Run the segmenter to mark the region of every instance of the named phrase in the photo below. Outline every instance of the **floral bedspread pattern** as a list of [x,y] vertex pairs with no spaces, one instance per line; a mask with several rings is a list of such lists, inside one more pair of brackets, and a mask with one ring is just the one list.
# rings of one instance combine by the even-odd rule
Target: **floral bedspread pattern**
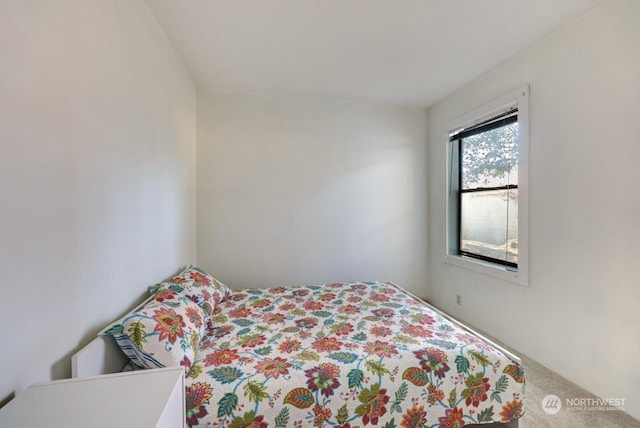
[[295,427],[459,427],[465,424],[512,420],[523,415],[524,376],[522,367],[485,342],[433,311],[422,302],[408,295],[391,283],[369,282],[234,291],[229,297],[216,306],[192,363],[187,367],[186,398],[188,427],[274,428]]

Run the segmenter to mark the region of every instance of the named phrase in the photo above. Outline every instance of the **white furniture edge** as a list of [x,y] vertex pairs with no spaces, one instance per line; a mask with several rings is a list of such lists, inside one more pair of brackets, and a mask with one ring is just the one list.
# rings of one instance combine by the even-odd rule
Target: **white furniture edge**
[[[32,428],[44,426],[57,427],[84,427],[91,426],[107,428],[113,426],[171,428],[184,427],[186,411],[185,386],[185,374],[182,366],[123,372],[79,378],[64,379],[34,383],[0,411],[0,426]],[[31,411],[39,414],[40,418],[24,417]],[[136,397],[132,401],[126,397]]]
[[[113,336],[105,334],[100,334],[71,357],[72,378],[80,378],[111,373],[121,372],[124,367],[128,362],[128,358],[119,348]],[[135,312],[144,306],[155,297],[152,293],[134,308],[131,312]]]
[[120,372],[128,362],[127,356],[121,351],[113,337],[108,335],[99,335],[88,344],[77,352],[71,358],[72,378],[82,378],[100,375],[104,374]]

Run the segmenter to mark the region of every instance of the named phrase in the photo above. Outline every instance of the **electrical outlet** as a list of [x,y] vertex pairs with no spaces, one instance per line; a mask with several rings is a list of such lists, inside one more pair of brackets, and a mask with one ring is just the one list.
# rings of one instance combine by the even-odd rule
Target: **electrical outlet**
[[457,305],[462,305],[462,299],[461,295],[457,295],[456,297],[456,301]]

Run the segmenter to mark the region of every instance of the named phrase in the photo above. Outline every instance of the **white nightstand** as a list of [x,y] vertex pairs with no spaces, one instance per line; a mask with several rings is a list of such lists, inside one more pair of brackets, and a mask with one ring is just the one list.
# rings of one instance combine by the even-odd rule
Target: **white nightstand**
[[172,428],[185,427],[185,398],[184,369],[180,367],[163,368],[111,374],[86,378],[77,378],[34,384],[0,410],[0,427],[23,428],[63,427],[68,428],[104,427],[133,428],[161,427]]

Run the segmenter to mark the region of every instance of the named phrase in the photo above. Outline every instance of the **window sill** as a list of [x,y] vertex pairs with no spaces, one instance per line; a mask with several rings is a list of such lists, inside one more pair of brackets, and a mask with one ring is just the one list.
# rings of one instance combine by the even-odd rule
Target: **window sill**
[[520,271],[503,266],[467,257],[454,255],[446,255],[443,260],[445,263],[457,266],[469,270],[491,276],[523,286],[528,286],[528,280],[527,275]]

